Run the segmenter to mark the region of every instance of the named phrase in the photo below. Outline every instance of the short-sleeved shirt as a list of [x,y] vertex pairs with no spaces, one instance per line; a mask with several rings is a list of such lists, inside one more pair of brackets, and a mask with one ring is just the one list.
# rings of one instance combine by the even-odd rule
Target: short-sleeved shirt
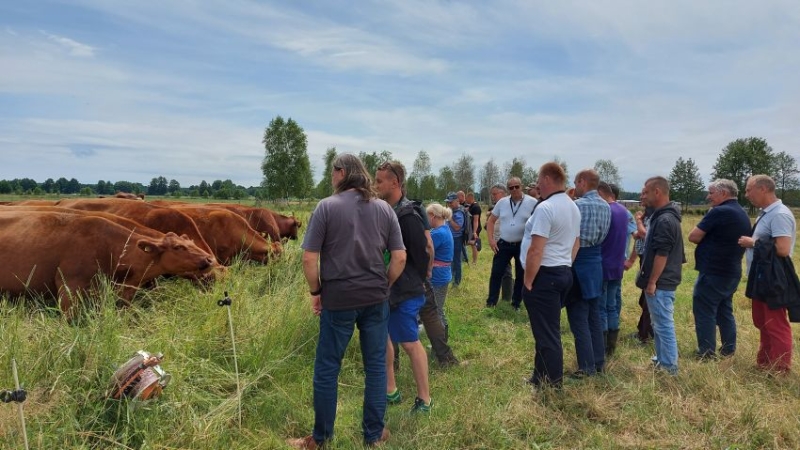
[[[763,209],[761,214],[757,220],[752,237],[757,240],[788,236],[791,237],[790,256],[792,255],[796,240],[796,221],[791,211],[783,204],[781,200],[780,199]],[[752,260],[752,249],[747,249],[746,254],[748,273]]]
[[621,280],[623,276],[625,256],[628,232],[628,217],[629,213],[625,207],[616,202],[609,203],[611,214],[610,227],[604,240],[601,245],[603,276],[603,280]]
[[580,247],[591,247],[599,245],[604,241],[609,229],[611,218],[611,213],[609,205],[606,201],[601,198],[596,190],[592,190],[585,193],[578,199],[575,202],[581,214],[581,222]]
[[330,310],[343,310],[367,307],[387,300],[389,292],[388,281],[383,256],[384,250],[405,250],[397,215],[384,200],[374,199],[365,202],[357,191],[349,190],[320,200],[310,218],[302,246],[305,251],[320,253],[320,277],[322,290],[321,299],[323,308]]
[[735,199],[730,199],[710,209],[697,226],[705,235],[696,248],[695,253],[696,270],[705,274],[735,278],[742,277],[742,258],[745,249],[738,244],[739,237],[748,235],[751,229],[750,220],[746,212]]
[[451,263],[454,255],[453,242],[453,238],[449,227],[445,224],[431,230],[431,236],[434,247],[434,265],[431,280],[431,284],[435,286],[439,286],[447,284],[451,281],[452,275],[450,263]]
[[467,218],[463,208],[458,208],[452,211],[452,219],[455,223],[459,225],[459,230],[454,230],[450,225],[448,220],[448,226],[450,226],[451,233],[454,238],[461,238],[463,235],[464,225]]
[[468,209],[471,216],[470,220],[474,220],[474,216],[478,215],[478,226],[474,230],[475,233],[480,234],[481,226],[481,219],[482,209],[477,201],[471,204]]
[[626,260],[630,254],[630,242],[632,235],[638,231],[638,227],[637,226],[636,221],[631,211],[625,208],[627,213],[628,219],[628,227],[625,248],[626,246],[625,255]]
[[520,251],[520,259],[524,268],[526,264],[526,256],[531,244],[533,235],[537,235],[547,239],[543,251],[541,266],[545,267],[572,266],[572,251],[575,241],[580,235],[580,226],[581,218],[580,213],[575,203],[564,193],[558,193],[551,196],[545,201],[541,201],[525,225],[524,236]]
[[524,195],[520,201],[516,202],[512,201],[511,196],[504,197],[497,202],[492,211],[492,215],[500,219],[500,239],[513,243],[521,242],[525,233],[525,224],[530,217],[538,201],[529,195]]

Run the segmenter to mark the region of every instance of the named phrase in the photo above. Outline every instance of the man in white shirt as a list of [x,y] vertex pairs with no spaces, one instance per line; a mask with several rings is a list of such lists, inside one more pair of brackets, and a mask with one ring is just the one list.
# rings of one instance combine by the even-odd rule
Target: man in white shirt
[[[506,269],[512,258],[515,262],[515,283],[512,298],[512,306],[518,311],[522,298],[522,274],[523,270],[520,258],[520,248],[526,222],[531,215],[536,205],[537,201],[522,191],[522,181],[517,177],[513,177],[508,180],[507,187],[511,194],[497,202],[492,211],[487,223],[488,238],[490,247],[494,253],[486,307],[495,307],[498,300],[502,279]],[[494,236],[495,226],[498,219],[500,223],[500,238],[496,241]]]
[[571,266],[580,246],[580,213],[576,205],[565,193],[566,174],[558,163],[549,162],[540,167],[538,185],[542,199],[525,225],[524,238],[521,247],[524,267],[523,296],[535,343],[534,371],[528,382],[536,387],[549,386],[561,388],[563,375],[563,352],[560,327],[561,310],[573,282]]

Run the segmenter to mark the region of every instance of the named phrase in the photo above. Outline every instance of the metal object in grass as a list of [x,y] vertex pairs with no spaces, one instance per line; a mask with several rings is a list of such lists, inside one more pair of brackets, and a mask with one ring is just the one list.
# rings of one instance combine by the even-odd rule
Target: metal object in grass
[[142,400],[146,400],[160,395],[171,379],[171,375],[166,372],[159,366],[164,357],[162,353],[152,354],[140,349],[124,364],[117,369],[112,377],[111,387],[107,396],[113,399],[119,399],[125,397]]
[[15,384],[15,390],[4,390],[0,391],[0,400],[4,403],[9,403],[13,402],[17,403],[18,410],[25,449],[29,449],[26,427],[23,410],[23,403],[26,399],[27,395],[26,391],[20,387],[16,361],[13,357],[11,361],[12,365],[12,371]]
[[227,291],[224,291],[224,298],[217,302],[219,307],[226,306],[231,339],[232,343],[233,355],[236,378],[237,390],[238,412],[238,425],[241,429],[242,414],[241,395],[241,390],[238,367],[237,356],[235,342],[234,330],[231,309],[232,300],[229,296]]

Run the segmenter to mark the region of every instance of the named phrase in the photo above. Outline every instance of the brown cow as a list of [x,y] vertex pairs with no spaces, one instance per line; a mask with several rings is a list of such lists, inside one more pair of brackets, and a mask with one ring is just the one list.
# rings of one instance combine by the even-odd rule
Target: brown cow
[[106,212],[128,218],[150,228],[164,233],[171,232],[180,235],[187,235],[197,246],[211,254],[214,254],[208,243],[204,240],[203,236],[196,225],[190,217],[180,211],[165,207],[153,205],[146,202],[131,201],[123,199],[108,198],[104,199],[81,199],[61,200],[55,206],[81,210]]
[[139,287],[161,275],[210,271],[213,266],[213,258],[189,240],[168,232],[162,239],[154,239],[129,230],[104,218],[52,212],[18,211],[0,209],[0,258],[3,262],[3,268],[0,272],[0,289],[13,295],[50,293],[58,298],[60,308],[69,319],[73,315],[72,300],[74,295],[87,293],[93,286],[93,281],[98,273],[108,276],[121,290],[122,299],[129,302]]
[[220,207],[234,212],[245,218],[253,229],[263,234],[264,237],[269,236],[275,243],[285,239],[297,240],[298,236],[298,230],[302,223],[294,217],[285,216],[267,208],[251,207],[238,204],[228,203],[211,203],[203,204],[166,200],[156,200],[151,202],[153,204],[171,207],[183,207],[188,206],[195,207],[199,206],[208,207]]
[[116,192],[114,196],[116,198],[126,199],[133,200],[144,200],[146,195],[142,193],[138,194],[129,193],[123,192]]
[[238,204],[224,203],[211,203],[206,206],[224,208],[237,214],[246,219],[251,227],[260,233],[265,237],[269,237],[274,242],[280,242],[282,237],[280,233],[280,229],[275,219],[274,212],[266,208],[250,207]]
[[302,224],[301,222],[294,217],[294,215],[290,216],[286,216],[273,211],[271,211],[277,223],[281,237],[296,240],[298,237],[298,231]]
[[[131,219],[118,215],[100,211],[90,211],[54,206],[26,206],[9,206],[6,208],[0,208],[0,211],[28,211],[49,212],[101,217],[147,237],[154,239],[163,239],[165,233],[145,226]],[[177,274],[178,276],[194,280],[213,281],[217,278],[225,274],[227,269],[216,261],[216,257],[209,250],[207,254],[213,261],[213,270],[201,274],[195,272],[183,274]],[[181,238],[190,239],[187,235],[183,234]]]
[[177,210],[185,213],[193,219],[219,261],[224,264],[229,265],[235,256],[241,253],[248,260],[266,263],[271,255],[278,255],[283,251],[280,242],[270,242],[251,227],[245,219],[237,214],[225,209],[188,204],[182,204],[172,206]]

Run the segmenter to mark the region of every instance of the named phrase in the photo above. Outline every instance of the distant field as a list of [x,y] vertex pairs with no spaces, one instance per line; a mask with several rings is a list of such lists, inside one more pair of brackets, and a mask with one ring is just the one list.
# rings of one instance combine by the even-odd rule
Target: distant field
[[[285,449],[284,438],[309,434],[313,423],[312,374],[318,322],[311,312],[301,266],[300,241],[291,241],[281,259],[267,267],[237,263],[226,278],[204,290],[184,280],[162,280],[155,289],[139,293],[132,308],[117,309],[112,291],[85,304],[86,315],[80,326],[67,325],[47,300],[15,301],[0,299],[0,390],[13,387],[9,360],[16,357],[22,382],[30,393],[24,408],[31,448],[133,449]],[[464,283],[447,297],[453,351],[469,365],[445,371],[431,366],[430,377],[434,408],[429,418],[408,415],[414,390],[408,359],[404,356],[397,379],[405,401],[388,409],[387,424],[393,434],[386,449],[573,449],[577,448],[686,449],[799,449],[800,369],[786,378],[771,378],[753,368],[759,336],[750,319],[750,301],[743,296],[744,283],[734,301],[740,333],[737,355],[724,361],[699,363],[692,358],[696,343],[691,308],[694,245],[686,243],[688,261],[677,297],[675,314],[680,354],[680,374],[673,378],[651,371],[652,349],[624,339],[604,376],[567,384],[562,392],[534,392],[521,381],[532,369],[533,341],[525,313],[515,313],[507,302],[492,310],[483,309],[492,255],[484,250],[476,267],[464,267]],[[162,397],[144,403],[106,400],[103,395],[113,371],[139,349],[166,354],[162,367],[174,376]],[[356,342],[348,349],[340,377],[338,415],[333,449],[361,449],[360,428],[363,374]],[[227,290],[233,301],[232,312],[242,387],[242,427],[238,428],[236,379],[226,311],[215,304]],[[0,448],[22,448],[16,406],[0,403]],[[639,311],[631,271],[624,278],[622,336],[633,332]],[[573,341],[564,316],[562,322],[566,370],[576,368]],[[304,231],[312,204],[269,205],[302,218]],[[687,215],[682,226],[685,236],[700,218]],[[800,250],[795,249],[794,262],[800,266]]]

